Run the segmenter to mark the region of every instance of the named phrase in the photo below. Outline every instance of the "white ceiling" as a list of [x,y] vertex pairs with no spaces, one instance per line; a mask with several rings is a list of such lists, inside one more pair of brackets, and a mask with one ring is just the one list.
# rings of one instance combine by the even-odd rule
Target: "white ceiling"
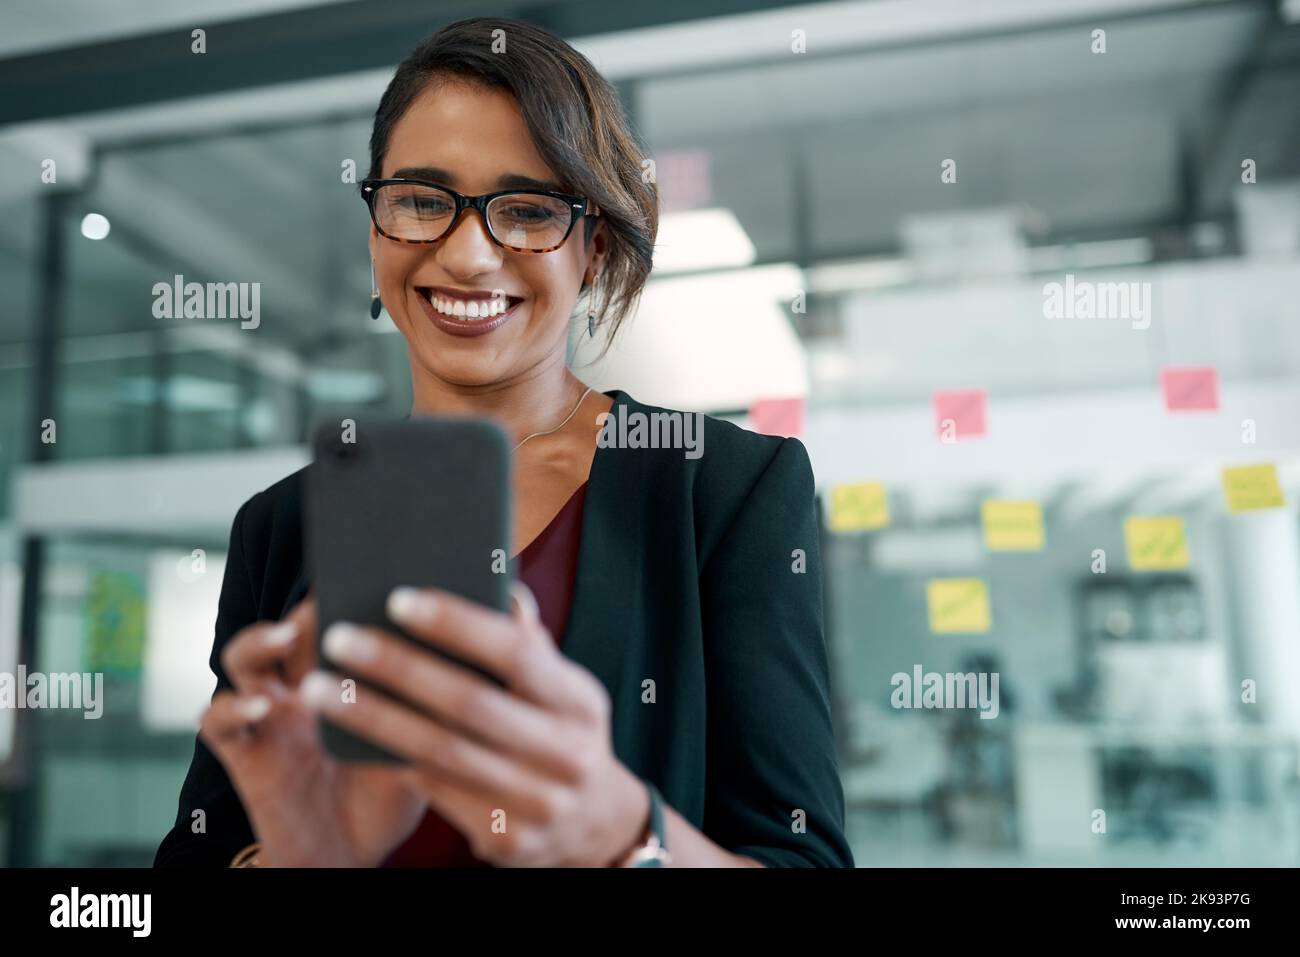
[[[991,106],[1093,92],[1142,90],[1148,84],[1192,83],[1185,97],[1193,100],[1202,83],[1242,60],[1262,25],[1264,12],[1257,4],[1242,4],[1204,9],[1189,6],[1170,15],[1111,22],[1099,16],[1096,24],[1107,28],[1107,53],[1092,54],[1090,29],[1073,21],[1043,20],[1031,31],[981,35],[945,42],[926,41],[881,48],[874,44],[780,57],[730,69],[654,79],[639,86],[639,119],[650,138],[718,136],[779,126],[812,127],[825,120],[853,116],[900,120],[920,114],[981,111]],[[1043,3],[1040,8],[1060,12],[1075,4]],[[970,4],[988,9],[1011,4]],[[926,3],[912,4],[912,9],[927,9]]]

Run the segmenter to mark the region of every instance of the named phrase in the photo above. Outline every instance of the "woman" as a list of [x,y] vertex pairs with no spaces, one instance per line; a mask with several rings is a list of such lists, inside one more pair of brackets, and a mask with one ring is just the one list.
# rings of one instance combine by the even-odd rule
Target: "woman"
[[[335,627],[324,637],[330,658],[395,697],[370,695],[342,706],[337,675],[315,672],[316,603],[301,568],[301,471],[253,497],[235,515],[211,658],[218,690],[204,715],[174,828],[160,846],[155,864],[403,866],[711,866],[850,865],[831,727],[813,478],[803,445],[704,418],[701,453],[598,442],[607,418],[659,412],[622,393],[587,390],[565,365],[571,317],[581,296],[588,305],[583,333],[612,335],[635,306],[651,266],[658,201],[612,88],[579,53],[545,30],[510,20],[479,18],[454,23],[425,41],[400,65],[376,112],[365,196],[372,212],[370,250],[378,297],[407,341],[416,414],[493,416],[513,435],[514,552],[520,581],[508,616],[442,593],[398,589],[389,600],[389,614],[412,634],[499,677],[503,687],[377,630]],[[410,760],[405,768],[335,763],[320,749],[316,719],[322,714]]]

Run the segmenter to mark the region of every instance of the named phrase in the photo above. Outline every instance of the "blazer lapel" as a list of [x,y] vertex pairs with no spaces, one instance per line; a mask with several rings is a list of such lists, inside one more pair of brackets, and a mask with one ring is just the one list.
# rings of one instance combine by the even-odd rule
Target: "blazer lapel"
[[[615,701],[625,685],[621,675],[626,650],[639,615],[640,584],[646,534],[640,470],[647,467],[649,457],[630,449],[598,448],[592,463],[584,507],[578,560],[569,619],[560,647],[564,654],[599,677]],[[632,402],[625,393],[616,390],[605,393],[615,400],[609,414],[617,415],[620,406]]]
[[280,618],[283,619],[298,603],[306,594],[310,587],[310,582],[304,570],[299,572],[281,611]]

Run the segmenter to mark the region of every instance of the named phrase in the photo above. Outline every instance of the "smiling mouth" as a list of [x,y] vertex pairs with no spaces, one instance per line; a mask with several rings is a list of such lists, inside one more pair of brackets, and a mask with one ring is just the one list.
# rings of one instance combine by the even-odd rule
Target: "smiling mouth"
[[498,318],[511,310],[522,301],[522,297],[485,293],[477,295],[464,293],[455,294],[449,291],[433,287],[417,287],[417,291],[429,306],[431,311],[439,316],[455,321],[470,323]]

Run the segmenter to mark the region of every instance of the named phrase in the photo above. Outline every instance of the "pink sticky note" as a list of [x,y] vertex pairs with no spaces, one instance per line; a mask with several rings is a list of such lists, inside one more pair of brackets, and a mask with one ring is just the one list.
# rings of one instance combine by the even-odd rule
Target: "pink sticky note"
[[1167,411],[1217,411],[1219,407],[1219,388],[1217,368],[1210,366],[1200,367],[1166,367],[1161,370],[1161,384]]
[[796,437],[802,434],[805,404],[804,398],[799,397],[791,398],[767,398],[755,400],[750,409],[751,429],[764,434],[792,437]]
[[938,436],[941,442],[952,442],[963,439],[983,437],[986,433],[987,391],[982,389],[935,391],[933,401]]

